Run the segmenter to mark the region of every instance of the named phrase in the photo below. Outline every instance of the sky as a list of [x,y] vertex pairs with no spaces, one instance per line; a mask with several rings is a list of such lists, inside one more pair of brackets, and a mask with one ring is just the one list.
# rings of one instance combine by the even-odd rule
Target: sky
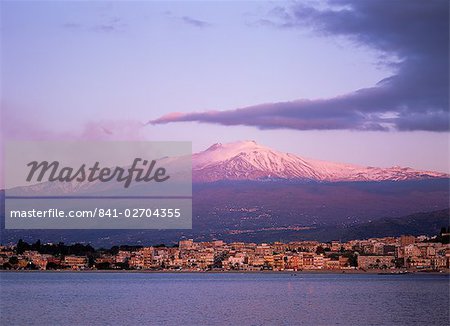
[[1,1],[1,105],[2,139],[51,140],[192,140],[194,151],[204,150],[212,144],[241,140],[252,140],[275,149],[311,158],[381,167],[400,166],[449,172],[449,1],[307,1],[291,2],[185,1],[43,2]]

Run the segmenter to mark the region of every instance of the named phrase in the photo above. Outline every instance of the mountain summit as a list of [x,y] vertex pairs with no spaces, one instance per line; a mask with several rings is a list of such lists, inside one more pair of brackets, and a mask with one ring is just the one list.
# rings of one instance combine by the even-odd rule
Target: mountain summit
[[274,179],[297,180],[329,182],[350,181],[387,181],[414,180],[434,178],[448,178],[449,174],[427,171],[420,171],[409,168],[395,167],[387,168],[367,167],[349,164],[329,162],[303,158],[293,154],[280,152],[258,144],[254,141],[241,141],[227,144],[214,144],[204,151],[194,154],[192,158],[194,182],[212,182],[222,180],[261,180]]

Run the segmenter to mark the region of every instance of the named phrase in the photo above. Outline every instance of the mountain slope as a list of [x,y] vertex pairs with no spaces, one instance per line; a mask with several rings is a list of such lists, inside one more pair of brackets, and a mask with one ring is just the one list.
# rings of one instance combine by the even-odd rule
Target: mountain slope
[[275,179],[302,180],[326,182],[353,181],[387,181],[416,180],[432,178],[449,178],[448,174],[428,171],[418,171],[410,168],[394,167],[388,168],[366,167],[350,164],[338,163],[307,159],[288,153],[283,153],[260,145],[253,141],[244,141],[226,144],[215,144],[204,151],[193,155],[192,159],[193,167],[193,182],[212,182],[222,180],[254,180]]
[[403,234],[420,235],[436,235],[442,227],[448,227],[450,224],[450,210],[447,209],[430,212],[422,212],[396,218],[387,217],[360,224],[350,228],[344,229],[341,238],[348,239],[362,239],[370,237],[399,236]]

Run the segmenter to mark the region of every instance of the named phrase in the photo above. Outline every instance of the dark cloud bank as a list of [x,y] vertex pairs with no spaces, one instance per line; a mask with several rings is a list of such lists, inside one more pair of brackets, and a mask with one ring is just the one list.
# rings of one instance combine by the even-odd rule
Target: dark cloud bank
[[311,29],[314,33],[324,36],[345,36],[360,45],[371,47],[390,58],[396,58],[394,63],[386,60],[384,64],[394,65],[395,75],[382,80],[373,87],[361,89],[344,95],[322,100],[298,100],[287,102],[269,103],[225,111],[212,111],[193,113],[173,113],[149,122],[155,124],[183,121],[192,121],[230,125],[240,125],[255,126],[262,129],[285,128],[302,130],[323,129],[380,130],[406,130],[449,131],[449,4],[448,0],[436,1],[347,1],[332,1],[332,8],[322,9],[297,4],[290,8],[277,8],[272,13],[273,19],[260,22],[279,28],[292,28]]

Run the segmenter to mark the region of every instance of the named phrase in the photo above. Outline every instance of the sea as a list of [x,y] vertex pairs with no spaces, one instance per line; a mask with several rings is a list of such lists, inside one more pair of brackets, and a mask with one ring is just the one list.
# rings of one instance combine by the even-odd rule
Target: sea
[[1,272],[0,277],[0,325],[7,325],[449,325],[449,304],[450,284],[448,275],[423,274],[418,273],[402,275],[305,273],[181,273],[91,272]]

